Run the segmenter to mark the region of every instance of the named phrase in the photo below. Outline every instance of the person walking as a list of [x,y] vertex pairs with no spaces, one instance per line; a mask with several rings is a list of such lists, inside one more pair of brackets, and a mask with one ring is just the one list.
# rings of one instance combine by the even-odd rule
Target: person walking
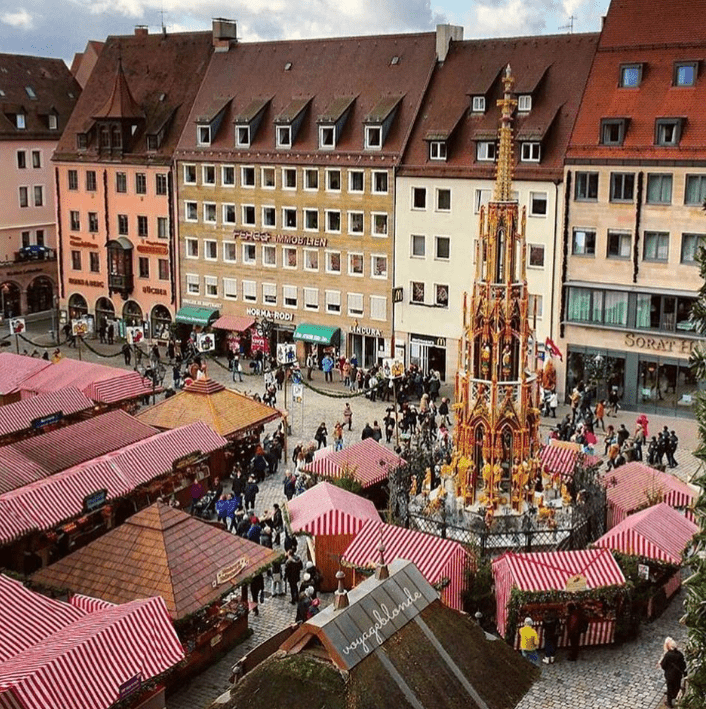
[[666,440],[666,453],[669,466],[673,468],[677,466],[678,464],[674,456],[678,446],[678,437],[673,429]]
[[555,660],[558,643],[560,623],[558,616],[554,611],[550,611],[545,618],[543,622],[544,655],[543,662],[546,664],[553,664]]
[[526,617],[523,626],[520,630],[520,649],[523,656],[535,665],[539,665],[538,648],[538,635],[533,626],[533,622],[530,617]]
[[338,420],[334,427],[334,431],[333,435],[334,439],[334,447],[335,451],[340,451],[343,447],[343,428],[340,422]]
[[242,370],[242,366],[240,362],[240,358],[238,354],[234,354],[232,361],[231,359],[232,379],[235,383],[236,379],[236,374],[241,383],[243,380]]
[[288,470],[285,475],[284,482],[284,494],[289,502],[294,496],[296,491],[296,478]]
[[311,350],[307,355],[306,360],[307,376],[307,380],[310,381],[312,380],[312,376],[313,370],[316,366],[315,357]]
[[666,702],[666,707],[674,707],[673,703],[677,696],[680,690],[683,677],[687,674],[687,668],[684,656],[678,648],[677,644],[671,637],[667,637],[664,642],[664,652],[659,664],[664,673],[667,685]]
[[250,476],[246,485],[244,495],[245,510],[254,510],[255,506],[256,495],[260,492],[254,476]]
[[101,319],[101,320],[98,332],[99,336],[99,341],[102,345],[106,343],[106,334],[107,328],[105,319]]
[[107,331],[107,340],[109,345],[110,345],[114,344],[114,340],[115,328],[113,321],[108,324]]
[[328,433],[325,422],[322,422],[318,427],[315,433],[314,439],[317,443],[317,449],[322,447],[326,448],[327,444],[327,437]]
[[324,372],[325,376],[325,382],[332,382],[332,371],[334,367],[334,362],[329,353],[327,353],[324,357],[322,361],[322,368]]
[[253,611],[255,616],[259,616],[258,603],[264,602],[264,589],[265,585],[264,581],[264,577],[262,573],[259,573],[252,577],[250,584],[251,597],[254,605]]
[[581,607],[574,603],[569,603],[567,607],[568,612],[567,627],[567,633],[570,649],[568,660],[575,661],[578,659],[581,635],[587,631],[589,626],[588,620]]
[[130,345],[126,343],[122,345],[121,351],[124,357],[125,365],[131,365],[132,351]]
[[605,400],[599,400],[596,405],[595,412],[595,418],[596,420],[595,427],[596,431],[599,425],[605,433],[605,425],[604,421],[605,413]]
[[352,410],[349,403],[346,403],[343,412],[343,425],[348,425],[348,430],[351,431],[352,429]]
[[295,606],[298,602],[299,590],[299,585],[300,575],[303,568],[303,563],[295,551],[290,549],[287,552],[284,571],[285,576],[290,592],[290,603]]

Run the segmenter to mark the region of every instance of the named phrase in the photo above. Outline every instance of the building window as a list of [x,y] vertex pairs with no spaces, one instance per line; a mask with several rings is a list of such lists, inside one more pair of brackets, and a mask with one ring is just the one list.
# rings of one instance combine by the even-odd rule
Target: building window
[[262,302],[267,305],[277,305],[277,285],[273,283],[262,283]]
[[363,254],[354,253],[350,253],[348,257],[348,275],[353,276],[364,276]]
[[99,229],[98,224],[98,214],[94,212],[88,212],[88,229],[90,233],[97,233]]
[[25,208],[29,206],[28,195],[28,187],[24,186],[20,186],[18,189],[19,199],[19,205],[21,208]]
[[242,260],[244,264],[254,265],[256,262],[256,245],[251,243],[244,243],[243,246],[243,256]]
[[165,239],[169,237],[169,223],[167,217],[157,217],[157,234],[158,238]]
[[137,216],[137,228],[138,236],[143,237],[148,237],[148,220],[147,216]]
[[89,268],[91,272],[96,273],[100,273],[100,258],[98,253],[93,251],[89,253]]
[[373,228],[372,230],[373,236],[377,236],[384,237],[388,235],[388,215],[385,213],[372,213],[372,220]]
[[235,185],[235,170],[234,166],[230,165],[221,166],[221,182],[222,186],[227,187],[231,187]]
[[304,189],[313,191],[318,190],[318,169],[305,169],[304,174]]
[[92,192],[96,190],[96,173],[92,170],[88,170],[86,173],[86,191]]
[[449,260],[450,256],[450,238],[443,236],[436,236],[435,239],[435,258],[438,260]]
[[486,109],[486,101],[485,96],[472,96],[472,104],[471,108],[472,112],[477,113],[484,113]]
[[622,145],[625,137],[625,129],[626,123],[625,119],[602,119],[601,124],[601,143],[604,145]]
[[326,169],[326,191],[339,192],[341,191],[341,171],[337,169]]
[[263,226],[268,227],[276,227],[276,209],[271,206],[266,206],[262,208],[262,220]]
[[488,189],[477,189],[475,192],[475,213],[479,213],[482,207],[487,207],[492,195],[492,191]]
[[669,250],[669,234],[665,232],[650,232],[646,231],[644,234],[644,244],[643,259],[647,261],[656,261],[667,262]]
[[200,292],[200,282],[198,274],[186,274],[187,293],[191,295],[198,295]]
[[528,249],[529,253],[528,266],[532,268],[543,268],[545,261],[545,246],[540,244],[529,244]]
[[205,185],[214,186],[216,183],[216,171],[214,165],[202,165],[202,184]]
[[241,169],[241,186],[251,188],[255,186],[255,168],[248,166],[242,166]]
[[319,255],[317,250],[313,249],[304,249],[303,253],[304,259],[304,270],[311,271],[318,271],[319,267]]
[[611,173],[610,184],[610,202],[633,202],[635,177],[634,173]]
[[32,150],[32,165],[34,169],[38,169],[42,167],[41,151],[37,150]]
[[689,314],[696,299],[688,297],[677,297],[672,295],[650,294],[643,294],[637,293],[635,318],[637,328],[660,331],[673,332],[680,330],[693,330],[693,323],[689,323]]
[[523,142],[521,145],[521,161],[526,162],[539,162],[541,155],[541,146],[539,142]]
[[706,175],[686,175],[686,181],[684,203],[687,205],[691,205],[702,206],[706,200]]
[[[265,189],[275,189],[275,168],[271,167],[262,167],[261,170],[261,186]],[[296,174],[295,176],[295,182],[296,180]]]
[[276,146],[279,148],[290,148],[292,144],[292,139],[291,126],[287,125],[283,126],[276,126]]
[[495,161],[496,157],[496,145],[494,141],[478,141],[476,147],[476,161]]
[[449,289],[448,285],[442,284],[435,284],[434,288],[435,292],[435,306],[440,307],[447,308],[449,301]]
[[674,147],[678,146],[681,138],[681,119],[671,119],[661,118],[655,120],[655,145],[661,146]]
[[44,193],[43,190],[43,186],[34,186],[33,190],[34,200],[34,207],[44,206],[44,201],[43,197]]
[[291,308],[298,308],[298,302],[297,287],[292,285],[283,285],[283,303],[284,307]]
[[285,207],[282,211],[283,215],[283,228],[288,229],[297,229],[297,212],[296,208],[289,207]]
[[421,235],[411,235],[411,257],[424,258],[425,256],[425,236]]
[[364,312],[364,298],[362,293],[348,293],[347,303],[348,301],[348,316],[362,316]]
[[186,258],[191,259],[199,259],[199,244],[198,239],[194,238],[187,237],[185,240],[185,244]]
[[573,233],[572,248],[572,255],[589,255],[593,256],[595,252],[596,233],[594,230],[578,229],[574,229]]
[[325,290],[326,313],[339,314],[341,311],[341,295],[339,291],[335,291]]
[[436,193],[436,207],[437,211],[442,212],[451,212],[451,190],[447,188],[437,188]]
[[364,230],[364,212],[348,212],[348,233],[354,235],[362,235]]
[[[215,224],[217,220],[217,213],[216,204],[207,202],[203,204],[203,218],[204,222],[208,223]],[[253,212],[254,214],[254,207]]]
[[30,246],[30,232],[28,231],[22,231],[21,234],[21,239],[22,247],[24,248]]
[[283,247],[283,268],[292,269],[297,269],[297,249],[294,247]]
[[386,309],[387,305],[387,298],[384,296],[376,296],[370,295],[370,318],[379,321],[386,321],[387,317]]
[[197,128],[197,144],[200,146],[207,146],[211,144],[211,130],[210,125],[198,125]]
[[17,161],[17,165],[18,169],[26,169],[27,165],[26,156],[26,150],[18,150],[16,154]]
[[674,67],[673,85],[679,87],[685,87],[694,86],[695,84],[697,73],[697,62],[677,62]]
[[447,146],[446,141],[430,141],[429,146],[429,159],[434,160],[445,161],[447,158]]
[[39,246],[43,246],[45,245],[44,230],[42,229],[37,229],[36,232],[36,244]]
[[315,311],[319,309],[319,290],[315,288],[310,288],[304,287],[303,290],[304,304],[304,308],[308,310],[313,310]]
[[256,222],[255,211],[255,205],[242,205],[241,209],[242,211],[242,224],[246,226],[254,226]]
[[82,267],[81,262],[81,252],[77,250],[71,250],[72,269],[75,270],[80,271]]
[[545,217],[547,214],[547,193],[543,192],[530,192],[530,211],[529,209],[530,216],[534,216]]
[[118,172],[116,175],[116,193],[127,193],[127,177],[126,173],[122,172]]
[[377,150],[382,148],[382,126],[365,126],[365,148]]
[[518,95],[518,112],[527,112],[531,111],[532,105],[532,96],[529,94]]
[[411,296],[411,302],[413,303],[424,304],[424,296],[425,286],[424,282],[417,282],[413,281],[410,288]]
[[230,300],[237,300],[237,281],[236,279],[224,277],[222,280],[223,286],[223,298]]
[[77,170],[68,170],[68,189],[72,191],[78,190],[78,174]]
[[364,193],[364,172],[361,170],[350,170],[348,174],[349,174],[349,185],[348,190],[352,193]]
[[567,312],[567,319],[573,322],[602,323],[603,295],[603,291],[594,291],[588,288],[582,288],[570,287],[569,294]]
[[222,216],[223,224],[234,225],[236,222],[236,208],[234,204],[222,204]]
[[138,262],[138,270],[140,278],[149,278],[149,257],[139,257]]
[[388,274],[388,257],[385,255],[379,255],[373,254],[371,257],[371,274],[373,278],[387,279]]
[[598,195],[598,183],[599,177],[598,173],[592,172],[577,172],[575,186],[575,201],[597,201]]
[[73,231],[80,231],[80,216],[79,211],[75,210],[70,210],[70,229]]
[[297,172],[296,168],[283,168],[282,173],[282,185],[283,189],[287,189],[292,190],[296,189],[297,185]]
[[118,234],[124,236],[129,235],[128,215],[122,214],[118,214]]
[[637,63],[635,64],[625,64],[620,66],[620,79],[619,86],[623,88],[635,88],[640,85],[642,76],[642,64]]
[[146,177],[146,173],[136,173],[135,180],[135,188],[136,194],[146,194],[147,190],[146,183],[147,185]]
[[326,272],[331,273],[340,274],[341,270],[341,257],[340,252],[333,252],[331,251],[326,253]]
[[16,116],[16,125],[17,129],[22,130],[26,129],[26,125],[25,114],[21,113],[17,113]]
[[681,264],[697,265],[698,261],[699,249],[706,244],[706,235],[702,234],[686,234],[682,234],[681,257]]
[[236,242],[231,241],[223,242],[223,261],[230,263],[235,263],[237,259],[237,246]]
[[218,242],[215,240],[206,239],[203,243],[204,243],[204,259],[211,261],[216,261],[218,257]]
[[335,126],[319,126],[319,149],[333,149],[335,146]]
[[196,185],[196,166],[192,164],[183,164],[183,178],[184,184],[189,184]]
[[57,130],[58,128],[58,119],[56,115],[54,114],[49,114],[48,117],[48,128],[51,130]]
[[304,209],[304,229],[310,231],[318,231],[319,226],[318,222],[318,218],[319,214],[317,209],[310,209],[306,208],[308,209]]
[[158,259],[158,276],[159,280],[166,281],[170,279],[169,266],[169,261],[166,259]]
[[613,258],[626,259],[630,258],[631,254],[632,236],[628,233],[618,232],[609,230],[607,236],[607,258]]
[[236,147],[242,148],[246,148],[250,147],[250,125],[246,125],[242,126],[235,126],[235,139]]
[[205,294],[204,292],[205,297],[213,298],[218,297],[218,281],[217,277],[208,275],[204,277]]
[[672,198],[672,174],[648,174],[646,201],[649,204],[671,204]]
[[76,133],[76,146],[77,150],[82,151],[87,149],[88,139],[87,133]]
[[256,281],[242,281],[243,300],[249,302],[256,302],[257,298],[256,291]]
[[330,233],[340,233],[341,229],[341,215],[340,211],[336,210],[326,210],[325,214],[326,218],[326,231]]
[[541,319],[543,312],[543,299],[542,295],[529,294],[528,301],[528,315],[531,320],[536,316],[537,319]]
[[168,179],[167,174],[162,173],[158,173],[155,177],[155,190],[156,194],[162,196],[167,194],[167,183]]
[[197,202],[191,201],[185,201],[184,205],[185,207],[185,221],[196,222],[198,221],[198,206]]
[[426,188],[414,187],[412,189],[412,209],[419,209],[421,210],[426,209]]
[[388,173],[385,171],[374,171],[372,174],[372,182],[373,188],[372,190],[374,194],[388,194]]

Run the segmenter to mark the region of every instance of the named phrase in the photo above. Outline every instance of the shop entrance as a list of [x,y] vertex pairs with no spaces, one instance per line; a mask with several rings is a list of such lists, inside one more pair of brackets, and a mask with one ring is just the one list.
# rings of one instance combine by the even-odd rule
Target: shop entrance
[[424,335],[416,335],[414,334],[410,336],[410,364],[416,364],[425,376],[432,370],[439,372],[440,380],[446,381],[446,338],[439,337],[437,338]]
[[354,353],[360,366],[367,369],[374,365],[379,364],[385,353],[385,342],[384,338],[354,334],[349,334],[348,349],[348,353],[349,359]]

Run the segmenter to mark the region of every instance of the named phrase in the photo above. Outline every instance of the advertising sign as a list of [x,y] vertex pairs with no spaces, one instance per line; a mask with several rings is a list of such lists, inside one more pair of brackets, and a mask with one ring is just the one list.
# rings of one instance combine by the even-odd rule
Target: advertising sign
[[24,334],[26,329],[26,323],[24,318],[11,318],[10,321],[10,334],[15,335]]
[[80,319],[72,320],[72,334],[75,336],[82,337],[86,335],[89,331],[89,325],[86,319]]
[[390,379],[395,379],[404,376],[404,364],[403,360],[396,358],[383,358],[382,372],[384,377]]
[[144,331],[142,326],[130,326],[126,328],[126,338],[128,343],[133,345],[137,344],[141,344],[144,340]]
[[303,384],[292,384],[292,398],[295,403],[301,403],[303,399]]
[[211,351],[215,349],[215,337],[212,333],[202,334],[204,333],[198,335],[198,341],[197,345],[200,352],[205,352]]

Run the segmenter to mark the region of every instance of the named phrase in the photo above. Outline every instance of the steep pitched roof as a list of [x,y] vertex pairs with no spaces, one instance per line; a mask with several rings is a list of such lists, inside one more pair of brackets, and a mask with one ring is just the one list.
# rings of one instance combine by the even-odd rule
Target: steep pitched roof
[[[400,175],[494,178],[496,164],[476,160],[476,140],[495,140],[498,128],[498,114],[493,108],[503,91],[500,75],[509,62],[516,81],[515,94],[532,94],[532,106],[529,112],[516,112],[513,121],[518,140],[542,141],[541,161],[537,163],[519,162],[519,144],[516,149],[515,179],[556,179],[562,175],[564,156],[598,40],[597,33],[452,42],[445,62],[437,67],[417,118],[400,167]],[[430,160],[428,140],[448,140],[446,161]],[[471,111],[472,96],[485,96],[485,113]]]
[[116,72],[112,93],[102,108],[95,113],[93,118],[116,118],[121,119],[126,118],[144,118],[144,111],[138,106],[133,97],[123,70],[121,58],[119,59]]

